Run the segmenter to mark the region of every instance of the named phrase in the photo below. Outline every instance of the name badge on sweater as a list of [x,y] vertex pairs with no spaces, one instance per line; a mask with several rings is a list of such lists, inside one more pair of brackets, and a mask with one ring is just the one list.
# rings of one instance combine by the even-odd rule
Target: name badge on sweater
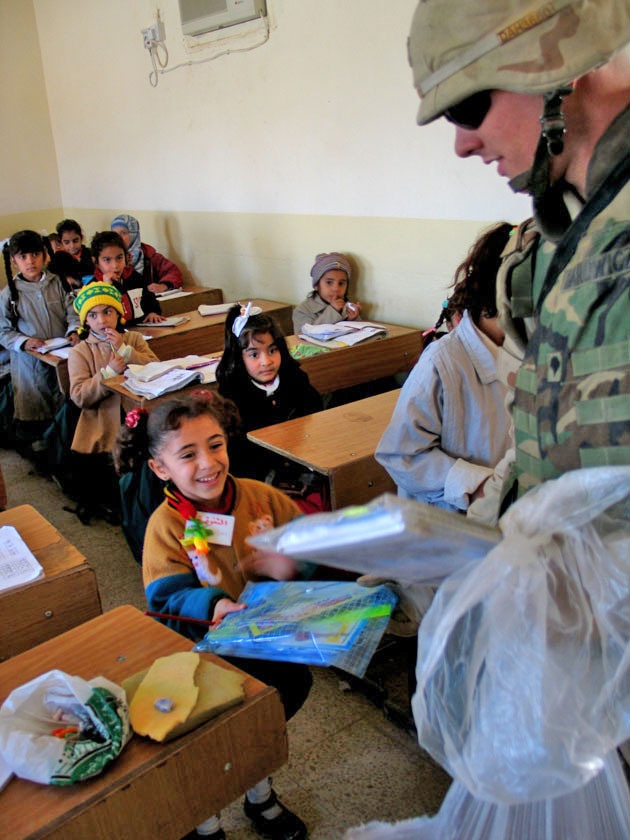
[[235,522],[235,518],[230,515],[209,512],[199,511],[198,516],[206,526],[212,530],[212,534],[208,538],[210,543],[218,545],[231,546]]
[[142,288],[136,288],[130,289],[127,293],[132,304],[134,316],[135,319],[142,318],[144,314],[142,308],[141,304],[142,292]]

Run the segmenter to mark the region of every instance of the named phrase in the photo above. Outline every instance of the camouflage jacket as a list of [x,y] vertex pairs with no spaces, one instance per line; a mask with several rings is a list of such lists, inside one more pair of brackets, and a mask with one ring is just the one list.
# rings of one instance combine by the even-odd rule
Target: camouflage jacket
[[630,305],[630,157],[627,142],[630,130],[630,109],[626,109],[612,124],[598,143],[589,167],[586,204],[558,244],[547,273],[539,301],[539,321],[528,345],[524,361],[517,375],[514,410],[516,450],[516,472],[520,495],[535,485],[573,469],[592,466],[630,464]]

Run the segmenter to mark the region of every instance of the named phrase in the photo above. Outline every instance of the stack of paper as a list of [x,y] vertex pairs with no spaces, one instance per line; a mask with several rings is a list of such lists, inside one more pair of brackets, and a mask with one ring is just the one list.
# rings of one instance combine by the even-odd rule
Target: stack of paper
[[[214,381],[214,372],[220,360],[219,357],[208,357],[192,354],[187,356],[169,360],[152,362],[143,365],[129,364],[125,372],[125,377],[144,383],[154,380],[175,369],[186,370],[199,370],[204,381]],[[205,379],[206,373],[212,372],[212,380]]]
[[304,325],[300,334],[300,338],[313,343],[325,346],[351,346],[378,335],[385,335],[387,332],[386,328],[380,325],[362,321],[341,321],[334,324],[328,324]]
[[43,568],[34,556],[17,531],[13,526],[5,525],[0,528],[0,591],[24,584],[38,577],[43,574]]
[[131,375],[124,380],[124,387],[134,393],[147,399],[153,399],[167,393],[179,390],[189,384],[203,381],[203,377],[199,370],[189,370],[174,368],[148,381],[142,381]]
[[37,348],[37,352],[44,354],[70,345],[71,343],[67,337],[57,337],[46,340],[41,346]]

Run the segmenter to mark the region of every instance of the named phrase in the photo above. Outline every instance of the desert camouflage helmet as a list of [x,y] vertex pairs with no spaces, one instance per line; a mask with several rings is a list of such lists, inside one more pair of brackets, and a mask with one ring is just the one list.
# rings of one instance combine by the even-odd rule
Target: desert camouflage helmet
[[422,99],[418,117],[418,124],[425,124],[439,117],[446,109],[479,91],[496,88],[516,92],[543,93],[568,84],[591,69],[605,62],[619,49],[630,41],[630,0],[532,0],[477,0],[467,5],[460,0],[420,0],[413,19],[408,45],[409,59],[414,75],[414,83]]

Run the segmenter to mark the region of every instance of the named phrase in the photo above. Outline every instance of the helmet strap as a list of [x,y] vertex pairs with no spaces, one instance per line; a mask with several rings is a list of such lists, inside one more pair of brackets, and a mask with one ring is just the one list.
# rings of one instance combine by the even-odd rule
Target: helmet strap
[[544,94],[543,112],[540,121],[542,128],[531,169],[514,177],[510,182],[510,187],[517,192],[528,192],[532,197],[536,216],[548,239],[556,240],[560,238],[570,223],[571,219],[563,199],[567,186],[563,180],[555,184],[550,184],[550,171],[551,157],[561,154],[564,147],[565,121],[561,106],[563,97],[572,92],[572,87],[562,87]]
[[543,97],[544,101],[543,113],[540,119],[542,128],[541,137],[545,140],[549,156],[556,156],[562,153],[564,146],[564,136],[566,129],[562,105],[562,98],[572,92],[572,87],[562,87],[546,93]]

